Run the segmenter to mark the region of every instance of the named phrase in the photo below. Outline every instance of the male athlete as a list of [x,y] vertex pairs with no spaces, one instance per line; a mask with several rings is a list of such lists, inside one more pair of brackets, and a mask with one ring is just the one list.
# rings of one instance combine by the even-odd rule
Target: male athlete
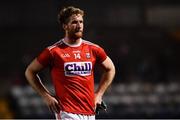
[[[95,110],[97,105],[101,104],[103,95],[106,90],[111,83],[114,77],[115,73],[115,68],[111,59],[107,56],[105,52],[101,47],[97,45],[82,39],[83,33],[83,21],[84,11],[74,7],[70,6],[62,9],[59,13],[58,17],[61,24],[65,32],[64,37],[56,43],[44,49],[31,63],[26,70],[25,75],[29,83],[37,92],[42,97],[49,108],[51,110],[55,113],[56,119],[71,120],[95,120]],[[52,80],[55,90],[56,94],[54,97],[43,84],[38,74],[42,69],[46,68],[46,66],[50,68]],[[104,70],[101,78],[100,83],[96,91],[94,93],[94,68],[95,64],[99,64]]]

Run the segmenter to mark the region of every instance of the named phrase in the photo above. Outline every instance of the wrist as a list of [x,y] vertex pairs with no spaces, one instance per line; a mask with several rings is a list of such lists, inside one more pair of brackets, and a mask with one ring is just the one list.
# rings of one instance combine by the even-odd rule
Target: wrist
[[97,91],[95,92],[96,96],[102,97],[103,95],[103,93],[99,91]]
[[51,97],[50,93],[45,93],[41,95],[43,98],[47,98]]

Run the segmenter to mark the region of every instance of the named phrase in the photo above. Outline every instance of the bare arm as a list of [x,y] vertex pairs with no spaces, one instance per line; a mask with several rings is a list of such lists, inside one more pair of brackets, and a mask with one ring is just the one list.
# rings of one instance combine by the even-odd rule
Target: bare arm
[[109,57],[107,57],[105,61],[102,63],[102,68],[103,66],[104,71],[101,78],[100,83],[95,93],[95,105],[100,104],[101,104],[102,98],[103,95],[112,82],[113,79],[115,75],[115,67],[113,63]]
[[40,77],[38,76],[38,72],[40,72],[44,67],[36,60],[38,59],[34,59],[31,63],[27,68],[25,72],[25,74],[26,78],[29,83],[40,96],[44,99],[50,110],[54,111],[58,113],[59,111],[59,106],[58,102],[50,93],[46,88],[41,81]]

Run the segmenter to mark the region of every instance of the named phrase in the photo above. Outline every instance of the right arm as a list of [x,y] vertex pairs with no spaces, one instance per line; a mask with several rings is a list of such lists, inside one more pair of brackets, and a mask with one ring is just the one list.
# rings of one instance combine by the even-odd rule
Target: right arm
[[60,108],[59,105],[59,104],[55,97],[52,96],[48,90],[43,84],[41,81],[40,77],[38,76],[38,72],[39,72],[43,69],[44,69],[43,65],[40,64],[37,60],[38,59],[34,59],[27,68],[25,72],[25,76],[27,80],[34,90],[44,99],[46,104],[48,105],[49,109],[53,111],[58,113]]

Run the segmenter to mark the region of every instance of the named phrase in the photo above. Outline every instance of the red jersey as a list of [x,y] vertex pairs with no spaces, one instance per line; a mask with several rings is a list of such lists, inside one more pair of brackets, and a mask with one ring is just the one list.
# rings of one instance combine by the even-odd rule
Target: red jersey
[[97,45],[87,41],[81,39],[79,44],[75,46],[70,45],[64,42],[64,38],[53,45],[46,48],[37,58],[38,61],[45,67],[50,66],[52,79],[56,94],[58,98],[61,108],[62,111],[70,112],[72,113],[79,114],[90,115],[94,114],[94,106],[95,108],[94,99],[94,66],[96,62],[101,63],[105,60],[107,56],[103,49]]

